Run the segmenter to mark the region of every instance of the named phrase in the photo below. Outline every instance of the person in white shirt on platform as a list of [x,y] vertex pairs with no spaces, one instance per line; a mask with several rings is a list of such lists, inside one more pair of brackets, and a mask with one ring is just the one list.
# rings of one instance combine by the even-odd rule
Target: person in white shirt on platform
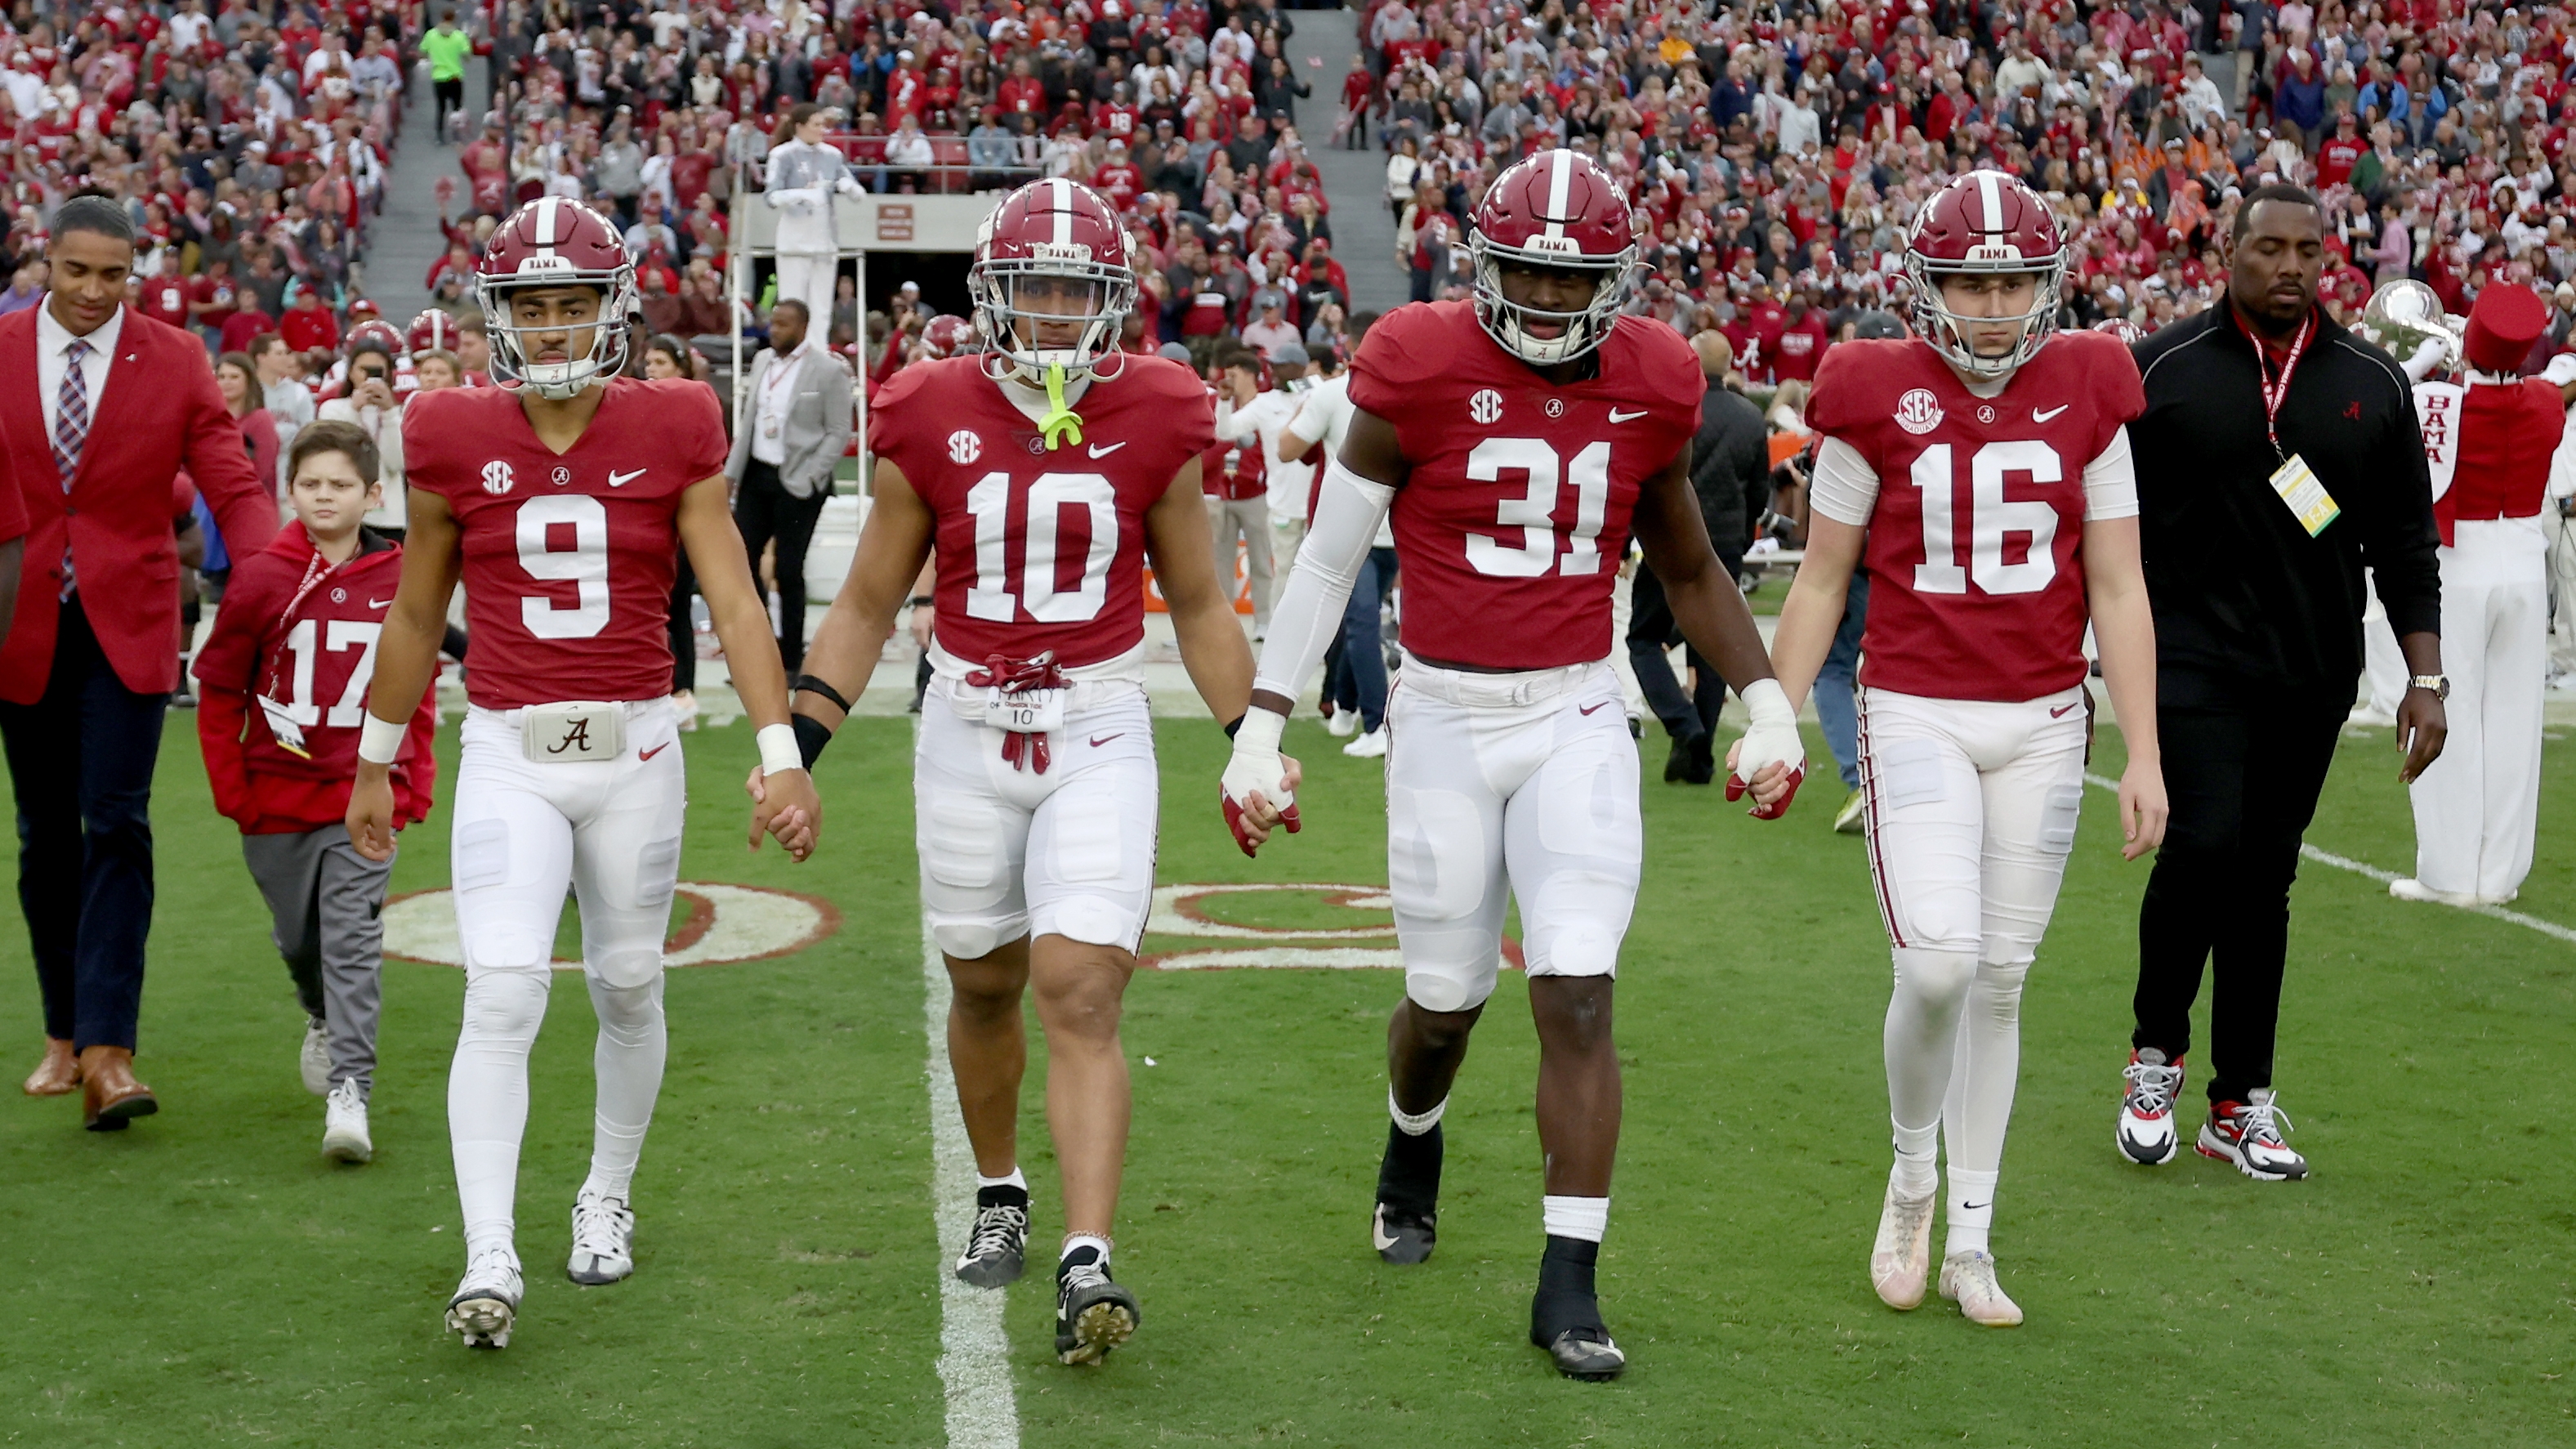
[[[1310,464],[1285,462],[1281,449],[1284,432],[1301,408],[1301,393],[1291,388],[1302,379],[1309,357],[1301,344],[1288,344],[1268,358],[1276,387],[1259,392],[1259,359],[1248,353],[1236,353],[1225,365],[1214,429],[1219,438],[1239,442],[1258,440],[1269,483],[1267,506],[1274,580],[1286,580],[1304,535],[1315,470]],[[1259,600],[1265,611],[1272,600]]]
[[823,143],[828,113],[817,104],[800,103],[792,107],[766,160],[766,200],[780,212],[775,242],[777,253],[777,297],[802,300],[809,316],[830,317],[840,249],[831,201],[835,194],[855,197],[864,193],[838,150]]
[[791,674],[803,661],[806,591],[803,577],[805,554],[853,428],[853,383],[846,365],[823,345],[808,339],[811,313],[799,298],[782,298],[771,311],[770,346],[757,355],[749,373],[752,413],[735,438],[725,471],[735,486],[734,517],[757,576],[762,551],[775,540],[774,576],[781,654]]

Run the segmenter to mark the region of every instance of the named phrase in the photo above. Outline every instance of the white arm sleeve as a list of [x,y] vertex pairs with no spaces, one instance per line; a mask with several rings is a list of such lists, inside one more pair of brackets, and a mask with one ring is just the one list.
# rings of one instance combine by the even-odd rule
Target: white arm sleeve
[[2136,517],[2141,511],[2128,439],[2124,427],[2116,431],[2100,455],[2086,464],[2083,473],[2086,503],[2085,520],[2091,522]]
[[1360,567],[1393,500],[1394,488],[1362,478],[1336,458],[1327,464],[1314,515],[1286,586],[1276,604],[1253,684],[1255,689],[1274,691],[1294,702],[1336,634]]
[[1856,528],[1869,526],[1879,491],[1879,480],[1871,463],[1857,449],[1839,439],[1828,436],[1820,445],[1809,484],[1809,504],[1813,511]]

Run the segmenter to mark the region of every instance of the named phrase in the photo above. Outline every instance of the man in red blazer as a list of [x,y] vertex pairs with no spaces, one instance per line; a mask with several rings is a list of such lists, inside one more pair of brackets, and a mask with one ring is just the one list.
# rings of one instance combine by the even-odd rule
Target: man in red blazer
[[135,253],[133,221],[117,201],[83,194],[58,208],[48,249],[52,287],[41,305],[0,318],[0,434],[11,487],[6,512],[25,511],[26,586],[0,656],[0,741],[15,788],[20,840],[20,892],[45,1011],[46,1055],[24,1090],[54,1096],[84,1086],[85,1125],[111,1131],[158,1108],[131,1070],[154,888],[148,803],[167,696],[177,685],[178,560],[168,512],[174,475],[184,467],[212,509],[229,548],[246,557],[265,547],[278,528],[277,501],[254,471],[198,338],[123,305]]

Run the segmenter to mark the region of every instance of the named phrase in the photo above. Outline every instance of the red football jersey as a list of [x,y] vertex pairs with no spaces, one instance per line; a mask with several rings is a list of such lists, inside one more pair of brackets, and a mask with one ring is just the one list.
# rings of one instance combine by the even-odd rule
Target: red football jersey
[[[332,568],[318,560],[299,522],[289,520],[267,549],[235,563],[224,602],[192,669],[201,685],[200,740],[217,809],[252,834],[310,830],[337,823],[345,815],[382,623],[400,577],[401,547],[382,543]],[[392,768],[398,826],[426,817],[435,775],[433,700],[425,693]]]
[[1597,377],[1558,386],[1496,344],[1462,301],[1411,305],[1388,314],[1369,330],[1350,369],[1351,404],[1393,424],[1410,473],[1392,503],[1392,530],[1405,588],[1404,647],[1425,659],[1499,670],[1537,670],[1598,661],[1611,653],[1611,593],[1641,485],[1688,449],[1698,428],[1705,385],[1694,353],[1665,324],[1623,315],[1600,348]]
[[1872,465],[1880,483],[1864,556],[1872,579],[1860,678],[1865,685],[1926,697],[1998,701],[2032,700],[2077,686],[2088,672],[2081,646],[2088,613],[2079,548],[2086,511],[2083,471],[2144,408],[2141,377],[2125,345],[2105,334],[2075,331],[2054,337],[1989,400],[1973,395],[1930,345],[1919,340],[1854,342],[1831,349],[1820,368],[1806,413],[1811,428],[1852,446]]
[[884,387],[871,416],[870,447],[896,467],[935,515],[936,641],[951,655],[978,664],[995,655],[1024,660],[1051,649],[1062,667],[1078,667],[1115,659],[1143,642],[1144,517],[1186,464],[1213,444],[1213,421],[1204,385],[1187,365],[1131,353],[1110,377],[1094,380],[1075,402],[1082,438],[1047,450],[1034,423],[983,371],[984,357],[966,356],[911,364]]
[[459,525],[472,661],[466,673],[470,701],[498,710],[575,699],[622,701],[669,695],[673,668],[666,623],[679,546],[675,515],[687,487],[722,472],[729,449],[715,392],[689,379],[646,380],[620,377],[606,383],[607,394],[579,441],[559,456],[538,440],[513,389],[455,388],[414,394],[402,421],[407,484],[443,496]]

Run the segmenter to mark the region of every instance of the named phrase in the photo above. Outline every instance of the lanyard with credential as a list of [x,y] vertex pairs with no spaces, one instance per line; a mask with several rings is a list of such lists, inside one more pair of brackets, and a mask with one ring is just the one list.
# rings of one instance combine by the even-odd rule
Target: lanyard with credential
[[2312,314],[2305,319],[2286,352],[2277,383],[2271,376],[2267,355],[2259,338],[2248,338],[2254,342],[2263,403],[2266,415],[2267,435],[2277,457],[2286,464],[2290,455],[2282,448],[2277,432],[2277,416],[2287,396],[2293,375],[2313,335],[2315,320]]

